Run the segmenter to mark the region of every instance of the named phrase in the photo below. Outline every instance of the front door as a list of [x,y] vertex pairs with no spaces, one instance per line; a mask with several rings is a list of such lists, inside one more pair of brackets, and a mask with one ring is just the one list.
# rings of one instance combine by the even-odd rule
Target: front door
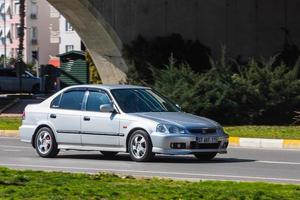
[[101,90],[90,90],[88,94],[86,101],[86,110],[83,114],[81,118],[81,127],[82,145],[105,147],[114,147],[119,146],[119,136],[120,138],[119,129],[119,125],[120,121],[119,118],[119,114],[115,113],[108,113],[100,112],[100,106],[104,104],[111,104],[111,100],[106,92]]

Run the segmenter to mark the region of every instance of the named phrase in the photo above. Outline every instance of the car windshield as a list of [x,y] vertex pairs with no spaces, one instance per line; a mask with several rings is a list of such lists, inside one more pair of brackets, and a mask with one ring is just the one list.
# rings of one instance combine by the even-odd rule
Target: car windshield
[[112,89],[111,92],[123,112],[128,113],[152,112],[179,112],[180,110],[178,107],[165,97],[150,89]]

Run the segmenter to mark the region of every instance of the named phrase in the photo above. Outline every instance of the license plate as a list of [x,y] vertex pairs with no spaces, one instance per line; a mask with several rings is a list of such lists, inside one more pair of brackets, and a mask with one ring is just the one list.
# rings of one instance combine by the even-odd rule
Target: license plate
[[197,137],[196,139],[197,143],[218,143],[218,137]]

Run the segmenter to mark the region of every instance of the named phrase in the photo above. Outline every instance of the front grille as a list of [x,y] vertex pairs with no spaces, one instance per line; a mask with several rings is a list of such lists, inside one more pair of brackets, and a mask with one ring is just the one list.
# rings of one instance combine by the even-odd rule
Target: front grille
[[189,132],[193,134],[212,134],[216,133],[216,129],[212,128],[191,128],[193,129],[188,129]]
[[194,141],[190,143],[190,149],[218,149],[220,145],[221,142],[208,144],[204,144],[198,143]]

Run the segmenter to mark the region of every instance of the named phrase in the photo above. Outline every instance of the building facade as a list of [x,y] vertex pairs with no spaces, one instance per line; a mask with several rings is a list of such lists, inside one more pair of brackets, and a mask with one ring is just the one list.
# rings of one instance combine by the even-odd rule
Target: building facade
[[76,32],[69,22],[61,15],[60,14],[59,23],[60,35],[59,54],[61,54],[74,50],[78,51],[82,50],[81,40],[77,33]]
[[[45,0],[26,0],[25,11],[26,15],[25,20],[24,54],[24,61],[27,63],[34,63],[38,60],[39,64],[47,64],[50,57],[56,55],[59,51],[59,20],[60,14]],[[0,22],[0,35],[1,39],[0,48],[0,55],[2,56],[6,55],[7,58],[16,58],[19,44],[19,36],[20,18],[19,16],[20,0],[0,0],[0,7],[1,11]]]

